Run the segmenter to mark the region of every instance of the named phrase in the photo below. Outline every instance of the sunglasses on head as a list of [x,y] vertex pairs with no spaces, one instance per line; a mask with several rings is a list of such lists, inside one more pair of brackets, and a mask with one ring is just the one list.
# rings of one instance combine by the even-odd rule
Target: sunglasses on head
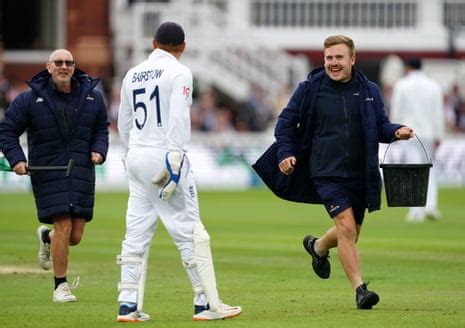
[[55,66],[59,67],[63,66],[64,63],[67,67],[69,67],[74,66],[75,62],[71,60],[53,60],[55,61],[51,61],[53,62]]

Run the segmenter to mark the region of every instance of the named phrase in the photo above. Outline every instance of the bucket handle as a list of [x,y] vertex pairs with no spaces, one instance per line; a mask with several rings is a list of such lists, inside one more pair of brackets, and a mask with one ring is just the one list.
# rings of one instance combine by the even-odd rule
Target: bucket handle
[[[429,164],[432,164],[432,160],[430,156],[428,154],[423,144],[420,139],[417,135],[416,132],[414,135],[417,140],[420,144],[425,154],[427,161],[429,161]],[[389,143],[388,147],[387,147],[384,155],[383,158],[382,164],[384,164],[385,160],[388,150],[392,143],[401,139],[395,139],[394,137],[393,142]]]

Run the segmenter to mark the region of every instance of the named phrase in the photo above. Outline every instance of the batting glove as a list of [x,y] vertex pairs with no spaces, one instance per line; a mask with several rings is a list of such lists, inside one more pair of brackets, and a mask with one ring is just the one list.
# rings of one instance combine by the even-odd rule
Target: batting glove
[[184,157],[184,153],[176,151],[166,152],[165,163],[165,167],[152,178],[152,183],[160,187],[159,198],[163,200],[168,200],[176,188],[180,178],[181,168],[183,163]]

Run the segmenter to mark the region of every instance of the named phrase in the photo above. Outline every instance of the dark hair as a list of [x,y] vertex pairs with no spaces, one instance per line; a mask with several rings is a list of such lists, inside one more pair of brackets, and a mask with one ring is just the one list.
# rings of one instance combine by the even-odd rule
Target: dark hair
[[184,31],[182,27],[178,24],[173,22],[163,22],[158,28],[155,34],[154,39],[159,43],[165,45],[170,45],[175,46],[184,43],[185,37]]
[[418,58],[411,58],[407,60],[406,60],[405,64],[406,66],[416,70],[418,70],[422,68],[422,63],[420,59]]

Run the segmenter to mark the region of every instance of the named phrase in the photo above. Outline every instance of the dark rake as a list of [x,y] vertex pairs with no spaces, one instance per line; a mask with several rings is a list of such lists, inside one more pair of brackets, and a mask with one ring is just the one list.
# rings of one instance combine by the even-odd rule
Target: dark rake
[[[70,159],[67,165],[63,166],[28,166],[27,168],[28,172],[41,171],[55,171],[62,170],[66,171],[65,174],[68,177],[74,165],[74,159]],[[8,169],[3,169],[6,171],[14,171],[10,168],[6,168]]]

